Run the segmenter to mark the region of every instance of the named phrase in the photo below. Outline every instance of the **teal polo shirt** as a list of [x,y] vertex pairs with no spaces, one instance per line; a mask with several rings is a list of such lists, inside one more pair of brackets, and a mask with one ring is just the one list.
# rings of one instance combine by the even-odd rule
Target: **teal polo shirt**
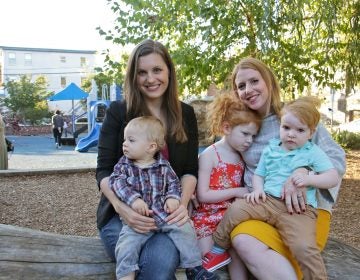
[[[264,192],[271,195],[281,198],[281,191],[284,183],[295,170],[301,167],[308,167],[316,173],[320,173],[328,170],[334,168],[328,156],[316,145],[309,141],[303,146],[291,151],[286,151],[280,146],[281,142],[280,139],[272,139],[262,153],[261,158],[254,173],[264,178]],[[307,196],[307,204],[317,208],[316,189],[313,187],[308,187],[306,192]]]

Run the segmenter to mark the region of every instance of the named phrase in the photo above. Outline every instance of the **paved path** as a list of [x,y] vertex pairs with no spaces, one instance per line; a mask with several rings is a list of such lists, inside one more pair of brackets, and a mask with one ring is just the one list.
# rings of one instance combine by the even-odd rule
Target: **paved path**
[[82,153],[75,151],[75,146],[62,145],[61,149],[56,149],[53,137],[49,134],[44,136],[7,136],[14,144],[15,148],[14,152],[9,152],[9,171],[31,170],[38,169],[48,170],[51,169],[65,169],[88,168],[96,168],[97,148],[91,148],[88,152]]

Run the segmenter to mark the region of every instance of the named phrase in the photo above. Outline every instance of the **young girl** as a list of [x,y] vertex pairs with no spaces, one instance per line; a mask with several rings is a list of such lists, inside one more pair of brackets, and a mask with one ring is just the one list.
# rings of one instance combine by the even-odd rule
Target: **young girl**
[[[240,153],[248,149],[261,124],[261,119],[255,112],[248,109],[232,95],[228,94],[221,94],[210,104],[208,111],[209,131],[212,136],[222,136],[221,140],[210,146],[201,153],[199,157],[199,174],[197,188],[197,198],[200,203],[199,207],[193,211],[192,217],[199,243],[200,248],[203,255],[210,250],[213,244],[212,235],[223,216],[226,210],[235,198],[242,198],[248,189],[242,187],[242,178],[244,170],[244,163],[241,157]],[[225,262],[230,262],[230,256],[228,258]]]

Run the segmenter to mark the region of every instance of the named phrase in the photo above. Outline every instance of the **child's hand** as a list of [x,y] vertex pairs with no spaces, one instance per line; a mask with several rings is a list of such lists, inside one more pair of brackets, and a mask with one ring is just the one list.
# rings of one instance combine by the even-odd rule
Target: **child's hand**
[[191,201],[192,205],[196,210],[200,205],[195,194],[192,194],[190,201]]
[[145,216],[149,216],[150,214],[148,206],[142,199],[138,198],[131,204],[131,208],[141,215]]
[[167,213],[169,213],[169,214],[173,212],[177,209],[178,209],[179,205],[180,205],[180,201],[176,199],[172,198],[168,198],[165,202],[164,208]]
[[253,205],[261,203],[260,202],[260,197],[264,203],[266,200],[266,195],[264,191],[262,190],[254,190],[253,192],[244,194],[244,197],[249,204],[250,201]]
[[309,175],[307,174],[299,174],[301,173],[292,175],[291,180],[294,185],[298,188],[307,187],[309,185],[308,181]]

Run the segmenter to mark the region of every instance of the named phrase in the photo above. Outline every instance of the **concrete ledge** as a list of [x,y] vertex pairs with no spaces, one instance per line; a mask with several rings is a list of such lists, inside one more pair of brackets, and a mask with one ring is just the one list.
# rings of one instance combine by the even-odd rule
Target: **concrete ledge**
[[70,168],[39,169],[21,169],[17,170],[13,169],[5,170],[0,170],[0,177],[10,176],[29,175],[41,175],[62,174],[67,174],[91,172],[95,172],[96,168],[92,167],[84,167],[80,168],[76,168],[68,169]]

